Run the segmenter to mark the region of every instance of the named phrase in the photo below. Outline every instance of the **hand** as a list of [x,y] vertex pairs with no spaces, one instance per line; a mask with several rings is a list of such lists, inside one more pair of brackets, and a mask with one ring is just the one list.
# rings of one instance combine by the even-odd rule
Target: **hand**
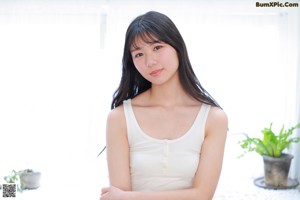
[[105,187],[101,189],[101,195],[100,200],[121,200],[122,195],[124,192],[124,191],[118,188],[111,186],[109,187]]

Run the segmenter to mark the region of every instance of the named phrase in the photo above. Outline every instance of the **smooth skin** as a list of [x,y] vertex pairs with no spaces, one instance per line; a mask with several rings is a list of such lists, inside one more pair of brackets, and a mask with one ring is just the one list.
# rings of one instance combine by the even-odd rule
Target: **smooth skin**
[[[191,188],[187,189],[158,192],[148,192],[132,191],[131,185],[130,174],[129,146],[127,138],[127,130],[123,104],[110,112],[107,119],[107,157],[110,186],[102,188],[100,200],[210,200],[212,199],[217,186],[221,171],[226,138],[228,126],[228,120],[225,112],[221,109],[216,107],[212,107],[209,112],[205,128],[205,138],[201,148],[201,155],[198,168]],[[178,57],[175,49],[171,46],[165,43],[158,41],[149,44],[137,39],[136,43],[138,48],[132,49],[132,57],[136,68],[141,74],[146,79],[152,83],[152,87],[143,93],[132,99],[132,104],[135,115],[140,126],[149,136],[159,139],[167,139],[172,140],[180,137],[191,127],[202,104],[187,94],[180,85],[178,74]]]

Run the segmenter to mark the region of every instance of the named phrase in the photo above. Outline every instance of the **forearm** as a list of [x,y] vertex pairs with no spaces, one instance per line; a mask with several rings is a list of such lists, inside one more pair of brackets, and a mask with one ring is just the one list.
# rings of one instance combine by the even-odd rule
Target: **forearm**
[[202,193],[199,189],[193,188],[192,189],[176,190],[171,191],[153,192],[149,192],[129,191],[125,192],[124,199],[122,197],[122,200],[210,200],[212,199],[212,195],[204,191]]

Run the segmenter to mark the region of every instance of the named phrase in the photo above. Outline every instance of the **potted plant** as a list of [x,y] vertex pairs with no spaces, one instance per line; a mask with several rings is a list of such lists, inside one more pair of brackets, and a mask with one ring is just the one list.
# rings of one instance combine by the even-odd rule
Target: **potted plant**
[[4,176],[4,180],[5,180],[7,184],[13,184],[17,185],[15,187],[15,189],[16,187],[18,192],[22,192],[22,188],[17,183],[19,180],[19,172],[15,171],[17,170],[12,170],[11,174],[6,176]]
[[249,152],[255,152],[261,155],[263,159],[264,167],[264,177],[260,178],[254,180],[255,185],[265,188],[274,189],[283,189],[295,187],[298,185],[298,181],[289,179],[288,177],[291,161],[293,159],[293,155],[286,153],[282,152],[290,147],[291,143],[295,143],[300,142],[300,137],[290,137],[295,129],[300,128],[300,123],[288,129],[284,129],[284,125],[281,129],[278,134],[275,134],[272,129],[272,122],[269,127],[262,130],[263,135],[262,138],[255,137],[251,137],[245,133],[246,138],[238,142],[241,147],[244,151],[240,157]]
[[40,185],[41,173],[37,171],[35,171],[31,169],[27,169],[19,171],[20,181],[22,190],[23,189],[37,189]]
[[41,173],[32,169],[25,169],[20,171],[12,170],[12,171],[10,175],[4,177],[4,180],[8,183],[14,183],[16,184],[18,180],[20,184],[20,188],[18,184],[17,185],[17,190],[21,192],[25,189],[37,189],[40,185]]

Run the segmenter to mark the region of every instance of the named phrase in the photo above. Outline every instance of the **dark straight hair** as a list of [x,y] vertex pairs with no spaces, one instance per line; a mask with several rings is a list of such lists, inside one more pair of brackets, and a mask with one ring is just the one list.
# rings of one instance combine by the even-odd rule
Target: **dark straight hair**
[[180,82],[184,90],[192,97],[201,102],[214,106],[220,107],[219,105],[205,89],[201,85],[192,68],[185,43],[179,31],[170,18],[163,14],[155,11],[151,11],[135,18],[130,24],[126,32],[124,49],[122,63],[122,77],[119,86],[115,92],[112,99],[111,109],[122,105],[123,101],[134,97],[151,88],[151,83],[144,78],[142,76],[135,67],[132,59],[131,48],[134,47],[137,37],[147,43],[151,43],[154,41],[161,41],[170,45],[177,51],[179,62],[179,67],[178,69]]
[[[180,33],[175,25],[170,18],[163,14],[153,11],[151,11],[139,16],[132,21],[127,30],[125,38],[125,42],[122,63],[122,77],[118,88],[113,95],[113,100],[111,106],[111,110],[123,104],[123,101],[134,97],[151,88],[151,83],[141,76],[134,66],[131,54],[131,48],[136,46],[135,42],[137,38],[141,39],[148,44],[158,40],[171,45],[177,52],[179,63],[179,67],[178,69],[180,82],[184,90],[191,96],[200,102],[202,102],[214,106],[221,107],[205,89],[201,85],[192,68],[185,43]],[[99,157],[106,148],[105,146],[98,155]]]

